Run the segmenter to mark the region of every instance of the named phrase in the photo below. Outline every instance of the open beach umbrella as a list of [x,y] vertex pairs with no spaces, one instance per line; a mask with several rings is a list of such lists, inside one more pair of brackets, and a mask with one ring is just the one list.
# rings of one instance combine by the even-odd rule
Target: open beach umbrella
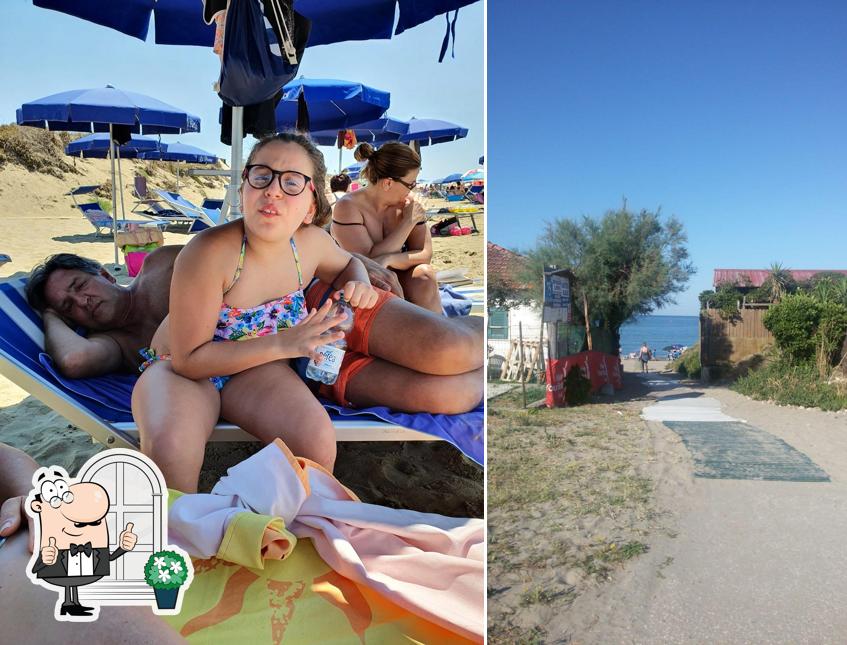
[[[140,159],[151,161],[162,161],[181,162],[199,164],[215,164],[220,160],[217,156],[209,152],[199,148],[178,142],[163,143],[156,149],[144,152],[138,155]],[[177,166],[176,185],[176,191],[179,192],[179,166]]]
[[[94,132],[108,132],[109,142],[129,140],[132,133],[164,134],[200,131],[200,118],[178,108],[142,94],[126,91],[108,85],[102,88],[72,90],[52,95],[23,104],[16,114],[18,124],[61,131]],[[115,158],[116,154],[113,147],[110,153],[112,185],[113,238],[117,230]],[[115,264],[119,265],[117,244],[115,246]]]
[[381,118],[365,122],[355,126],[341,130],[328,130],[310,131],[310,137],[319,145],[338,145],[339,153],[339,173],[341,169],[342,145],[338,144],[339,136],[343,137],[348,130],[353,133],[358,143],[367,142],[376,145],[389,141],[398,140],[400,136],[408,130],[408,122],[385,115]]
[[[477,0],[363,0],[294,0],[293,9],[312,23],[307,46],[312,46],[354,40],[388,39],[433,18],[471,4]],[[110,28],[145,41],[150,30],[151,19],[155,14],[155,31],[154,40],[157,44],[213,46],[215,28],[204,23],[204,3],[199,0],[32,0],[35,6],[58,11]],[[446,37],[455,36],[455,16],[452,25],[448,24]],[[395,18],[399,8],[399,19]]]
[[114,126],[120,126],[128,132],[135,134],[175,134],[200,131],[200,118],[152,97],[107,85],[101,88],[75,89],[44,97],[24,104],[16,112],[17,123],[57,131],[94,132],[111,132]]
[[462,173],[454,173],[437,180],[433,183],[441,184],[452,183],[460,181],[462,177]]
[[[408,131],[409,122],[387,116],[342,129],[342,132],[352,131],[358,142],[380,143],[397,140]],[[339,130],[317,130],[313,128],[309,136],[320,145],[336,145],[338,136]]]
[[[455,45],[456,22],[459,8],[472,4],[475,0],[357,0],[295,0],[293,5],[296,25],[303,25],[298,16],[306,19],[305,28],[309,30],[305,47],[355,40],[388,39],[393,34],[399,34],[442,14],[447,15],[447,29],[441,47],[441,61],[452,36]],[[33,5],[62,12],[121,32],[143,40],[147,39],[151,18],[155,14],[155,42],[161,44],[197,45],[211,47],[214,42],[215,28],[206,24],[205,20],[211,21],[211,16],[204,16],[204,9],[211,8],[212,2],[200,4],[199,0],[33,0]],[[238,200],[236,196],[242,164],[243,107],[233,106],[232,129],[231,181],[228,191],[228,202],[236,212]],[[294,50],[297,33],[289,24],[281,47],[286,51]],[[240,74],[237,70],[225,70],[235,77]],[[229,41],[224,41],[224,52]],[[449,16],[453,11],[452,24]]]
[[[111,141],[107,133],[95,133],[77,139],[66,145],[64,150],[66,155],[84,158],[97,158],[104,159],[109,157],[111,145]],[[139,136],[132,136],[128,142],[115,146],[117,154],[123,158],[136,158],[142,153],[156,150],[160,144],[157,139]]]
[[453,123],[436,119],[420,119],[412,117],[409,121],[409,130],[398,139],[403,143],[415,142],[419,145],[424,146],[453,141],[467,136],[468,129]]
[[361,171],[364,166],[366,162],[357,162],[351,165],[344,168],[343,172],[347,174],[351,179],[358,179],[360,175]]
[[464,182],[475,181],[483,181],[485,178],[483,169],[479,168],[467,171],[461,175],[460,181]]
[[276,123],[278,130],[294,129],[298,123],[298,111],[304,100],[308,111],[308,127],[301,127],[302,130],[333,130],[345,129],[381,117],[390,105],[390,93],[353,81],[329,79],[309,79],[301,77],[284,85],[282,93],[282,97],[276,109]]
[[205,164],[216,164],[220,159],[214,154],[194,146],[189,145],[178,142],[158,144],[155,148],[142,152],[139,157],[145,160],[174,161],[180,161],[188,163]]

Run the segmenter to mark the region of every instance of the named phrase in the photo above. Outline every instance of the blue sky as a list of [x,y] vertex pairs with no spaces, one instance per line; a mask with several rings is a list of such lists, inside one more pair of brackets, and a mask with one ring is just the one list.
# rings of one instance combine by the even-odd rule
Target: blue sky
[[837,1],[808,3],[723,0],[708,3],[630,2],[553,3],[530,0],[514,11],[502,0],[491,0],[488,9],[488,170],[487,203],[489,240],[512,249],[532,248],[545,221],[558,217],[598,216],[621,205],[624,196],[630,209],[657,209],[681,219],[688,233],[690,253],[698,271],[676,306],[661,310],[661,314],[697,314],[697,293],[711,287],[713,268],[766,268],[776,260],[791,268],[847,268],[847,74],[846,3]]
[[[64,14],[33,7],[30,0],[4,0],[0,36],[0,59],[4,60],[2,76],[4,90],[0,98],[0,123],[15,122],[15,110],[25,102],[65,90],[112,85],[156,97],[202,117],[201,133],[164,138],[201,147],[229,159],[229,148],[219,142],[218,110],[221,102],[211,88],[220,71],[219,59],[209,48],[154,45],[151,34],[147,43]],[[391,92],[390,114],[399,118],[430,117],[454,122],[470,129],[467,139],[422,148],[423,178],[434,178],[476,167],[484,145],[483,119],[484,43],[483,2],[460,9],[456,32],[455,58],[438,64],[437,60],[446,25],[442,16],[389,40],[337,44],[307,49],[299,73],[305,76],[354,80]],[[323,148],[329,169],[337,169],[338,149]],[[353,163],[352,151],[344,151],[343,164]],[[245,150],[254,142],[250,136],[245,141]],[[203,4],[197,0],[199,12]]]

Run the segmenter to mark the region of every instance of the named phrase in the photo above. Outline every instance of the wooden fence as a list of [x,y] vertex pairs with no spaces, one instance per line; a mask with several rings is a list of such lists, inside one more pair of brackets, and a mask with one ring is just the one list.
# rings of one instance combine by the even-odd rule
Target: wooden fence
[[736,317],[725,321],[717,310],[709,309],[700,311],[700,327],[701,361],[704,366],[711,366],[729,363],[737,363],[754,354],[762,352],[765,347],[774,344],[773,335],[764,327],[763,320],[768,308],[745,308],[738,311]]

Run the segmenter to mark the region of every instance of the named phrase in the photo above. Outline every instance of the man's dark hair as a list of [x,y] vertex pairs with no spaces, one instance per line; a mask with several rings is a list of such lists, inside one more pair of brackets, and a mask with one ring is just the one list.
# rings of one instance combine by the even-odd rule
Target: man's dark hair
[[47,306],[45,294],[45,287],[50,275],[56,270],[60,269],[71,270],[79,270],[92,275],[99,275],[102,265],[94,260],[69,253],[60,253],[48,257],[43,263],[36,266],[32,271],[26,285],[25,293],[30,306],[39,311],[43,311]]
[[347,192],[352,182],[351,178],[345,172],[331,177],[330,182],[330,188],[332,192]]

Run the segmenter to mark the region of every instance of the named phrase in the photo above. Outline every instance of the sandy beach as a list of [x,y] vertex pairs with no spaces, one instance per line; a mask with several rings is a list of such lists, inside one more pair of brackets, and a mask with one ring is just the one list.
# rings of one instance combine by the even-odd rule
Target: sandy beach
[[[0,224],[3,230],[0,252],[9,255],[13,261],[0,267],[0,279],[27,275],[33,266],[49,255],[66,251],[95,259],[114,270],[112,237],[99,237],[65,194],[74,186],[108,183],[110,166],[106,160],[66,159],[72,170],[61,177],[32,172],[10,162],[0,166]],[[483,472],[445,442],[363,443],[340,445],[336,471],[339,478],[361,496],[364,501],[454,515],[483,517]],[[0,441],[24,449],[41,464],[61,464],[73,472],[92,454],[102,449],[64,419],[8,380],[0,376]],[[434,264],[437,270],[462,268],[482,285],[484,257],[483,215],[475,215],[480,234],[434,239]],[[133,204],[132,187],[134,172],[143,168],[150,173],[149,187],[174,189],[176,176],[166,169],[173,165],[123,160],[122,165],[127,218],[139,219],[129,212]],[[201,485],[208,488],[230,466],[258,449],[258,444],[227,444],[225,448],[209,447]],[[180,194],[199,205],[205,197],[223,198],[225,182],[218,178],[192,178],[180,176]],[[167,231],[164,244],[186,244],[190,238],[186,234]],[[426,209],[437,209],[448,205],[440,200],[425,200]],[[117,274],[121,282],[128,282],[125,272]]]

